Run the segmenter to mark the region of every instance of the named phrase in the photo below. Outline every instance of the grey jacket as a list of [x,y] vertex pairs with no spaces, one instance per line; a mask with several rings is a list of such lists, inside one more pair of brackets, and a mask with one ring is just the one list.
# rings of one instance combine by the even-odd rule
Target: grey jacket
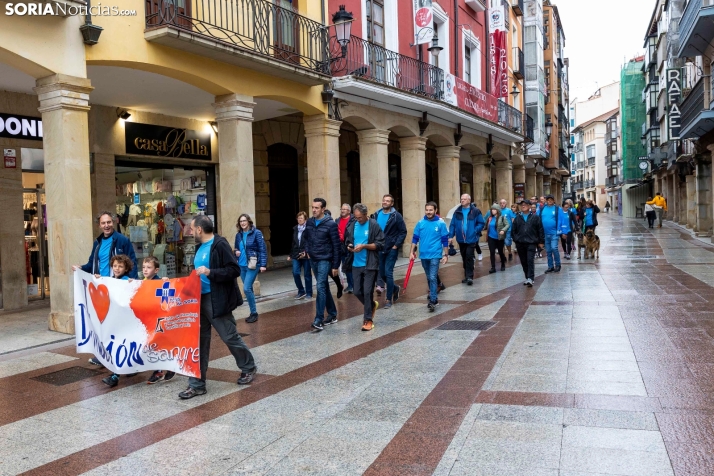
[[[366,270],[379,270],[379,253],[384,247],[385,242],[384,235],[379,225],[375,219],[369,219],[369,232],[367,244],[375,244],[377,249],[375,251],[367,250]],[[347,227],[345,231],[345,246],[354,245],[354,230],[356,221],[352,221]],[[348,251],[343,266],[343,272],[351,272],[354,258],[354,253]]]

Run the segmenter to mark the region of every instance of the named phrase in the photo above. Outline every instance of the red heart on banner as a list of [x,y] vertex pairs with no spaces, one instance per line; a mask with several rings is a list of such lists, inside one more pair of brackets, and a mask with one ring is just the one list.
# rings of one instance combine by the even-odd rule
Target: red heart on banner
[[95,286],[94,283],[89,283],[89,292],[95,310],[100,323],[103,323],[109,311],[110,301],[108,288],[102,284]]

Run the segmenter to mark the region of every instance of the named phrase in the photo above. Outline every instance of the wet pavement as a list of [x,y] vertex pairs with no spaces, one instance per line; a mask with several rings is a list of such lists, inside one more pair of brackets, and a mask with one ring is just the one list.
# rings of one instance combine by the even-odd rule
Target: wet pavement
[[[644,222],[603,215],[597,231],[602,243],[600,260],[564,260],[561,273],[544,275],[545,259],[537,260],[536,286],[527,289],[518,260],[509,263],[506,271],[488,275],[489,260],[477,261],[474,287],[463,286],[461,262],[452,262],[440,274],[447,286],[436,313],[427,313],[425,277],[417,265],[406,296],[390,310],[378,310],[374,332],[361,333],[361,304],[349,294],[338,301],[339,322],[318,335],[309,332],[315,302],[295,302],[287,293],[259,303],[260,321],[251,325],[239,320],[239,330],[253,351],[261,373],[248,388],[234,384],[239,374],[225,347],[214,335],[207,395],[181,402],[176,395],[187,385],[184,377],[156,385],[145,385],[148,374],[123,379],[113,390],[100,383],[106,373],[92,367],[64,343],[30,349],[0,363],[0,475],[11,474],[283,475],[525,475],[529,476],[642,475],[714,475],[714,247],[669,224],[661,229],[647,230]],[[236,318],[246,318],[247,309],[238,309]]]

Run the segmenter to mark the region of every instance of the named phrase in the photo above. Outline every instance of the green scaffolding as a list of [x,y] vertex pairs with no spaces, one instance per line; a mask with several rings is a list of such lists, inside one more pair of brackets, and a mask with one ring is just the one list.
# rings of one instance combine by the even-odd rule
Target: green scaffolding
[[639,168],[639,157],[647,154],[641,142],[642,132],[642,125],[646,120],[646,107],[642,100],[642,93],[645,87],[645,79],[642,72],[643,60],[637,61],[632,60],[625,65],[621,71],[621,153],[623,180],[627,183],[632,183],[642,178],[642,172]]

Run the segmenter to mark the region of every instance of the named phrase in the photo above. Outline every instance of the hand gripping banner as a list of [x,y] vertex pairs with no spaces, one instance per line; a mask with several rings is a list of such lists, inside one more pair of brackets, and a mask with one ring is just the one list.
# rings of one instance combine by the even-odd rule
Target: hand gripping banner
[[96,278],[92,275],[78,270],[74,276],[74,288],[76,349],[78,353],[91,353],[110,370],[118,374],[130,374],[150,370],[165,370],[196,377],[200,377],[199,358],[200,297],[201,287],[199,278],[194,272],[189,277],[168,280],[144,280],[128,281],[104,277]]

